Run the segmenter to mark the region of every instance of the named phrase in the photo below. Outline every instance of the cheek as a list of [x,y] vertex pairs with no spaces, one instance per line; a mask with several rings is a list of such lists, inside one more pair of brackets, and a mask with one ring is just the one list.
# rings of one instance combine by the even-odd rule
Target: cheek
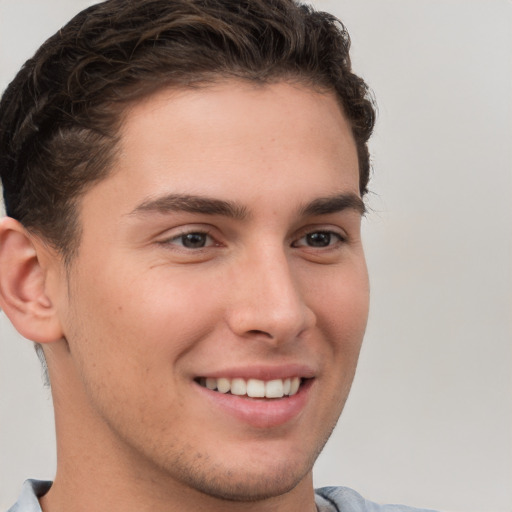
[[364,260],[352,266],[341,269],[333,269],[332,274],[317,282],[317,287],[310,283],[309,287],[311,300],[311,306],[316,315],[318,326],[335,346],[336,350],[349,351],[358,350],[365,332],[368,317],[369,305],[369,286],[368,277]]
[[168,269],[162,268],[143,273],[130,279],[115,279],[111,274],[106,282],[110,285],[91,287],[82,297],[84,301],[82,311],[89,316],[89,321],[83,324],[92,325],[97,338],[115,350],[123,350],[125,358],[132,358],[135,364],[141,361],[158,364],[178,356],[182,352],[187,350],[199,340],[212,331],[213,325],[218,319],[222,305],[218,290],[212,288],[211,283],[202,283],[197,274],[172,272]]
[[368,285],[366,280],[361,279],[351,283],[354,286],[350,286],[348,280],[331,294],[332,299],[329,306],[329,320],[338,331],[348,338],[358,340],[363,337],[366,327],[369,309],[369,294]]
[[[334,391],[327,397],[329,405],[340,414],[350,390],[355,373],[368,318],[369,302],[369,294],[368,281],[365,273],[361,273],[359,278],[357,275],[347,276],[341,285],[332,288],[330,295],[324,296],[323,307],[323,312],[318,319],[318,325],[325,339],[329,363],[328,370],[324,375],[328,380]],[[329,300],[324,299],[329,296]]]

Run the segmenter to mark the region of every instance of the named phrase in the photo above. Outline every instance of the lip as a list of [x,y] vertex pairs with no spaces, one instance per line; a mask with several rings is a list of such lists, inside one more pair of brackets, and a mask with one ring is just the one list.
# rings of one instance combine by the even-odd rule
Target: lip
[[264,366],[238,367],[222,370],[210,371],[195,377],[216,378],[226,378],[231,379],[235,378],[267,380],[283,379],[298,377],[306,379],[310,379],[316,377],[316,372],[310,367],[306,365],[296,364],[291,364],[287,365],[282,365],[274,367],[270,366]]
[[299,417],[309,401],[311,390],[315,383],[314,372],[309,368],[300,365],[292,365],[285,367],[272,368],[266,367],[232,369],[206,374],[212,378],[252,378],[264,380],[284,379],[294,377],[301,377],[305,380],[295,395],[280,398],[266,399],[226,394],[208,389],[193,381],[194,388],[201,396],[211,410],[213,415],[226,415],[229,419],[260,430],[280,427],[291,423]]

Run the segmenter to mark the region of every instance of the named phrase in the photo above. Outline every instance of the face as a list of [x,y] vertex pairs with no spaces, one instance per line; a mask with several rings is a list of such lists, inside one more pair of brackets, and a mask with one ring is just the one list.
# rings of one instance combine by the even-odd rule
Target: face
[[65,393],[73,403],[73,418],[64,408],[58,413],[76,429],[86,452],[102,451],[104,463],[117,465],[117,472],[154,480],[232,500],[257,499],[284,493],[309,479],[312,465],[335,424],[349,392],[367,319],[368,282],[360,234],[362,204],[358,189],[358,164],[354,140],[334,96],[284,82],[260,87],[231,81],[197,90],[163,91],[135,106],[126,114],[118,155],[112,174],[85,194],[79,210],[83,230],[79,252],[61,288],[60,316],[69,351],[59,364],[63,375],[69,375]]

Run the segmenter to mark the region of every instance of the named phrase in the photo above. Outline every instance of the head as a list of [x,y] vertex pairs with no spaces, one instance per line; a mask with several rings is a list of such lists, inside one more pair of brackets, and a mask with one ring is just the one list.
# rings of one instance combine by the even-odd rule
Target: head
[[229,78],[262,84],[284,80],[305,85],[314,89],[334,92],[351,127],[358,152],[361,195],[366,194],[370,168],[367,142],[374,124],[374,113],[365,83],[351,71],[349,37],[341,23],[332,16],[291,0],[212,1],[168,0],[111,0],[85,9],[44,44],[25,65],[4,93],[0,107],[0,171],[7,215],[19,221],[29,230],[40,235],[70,261],[80,242],[80,228],[77,207],[80,197],[94,184],[108,175],[115,157],[120,124],[129,106],[163,88],[195,88]]
[[[154,486],[167,474],[167,488],[175,496],[186,489],[229,502],[269,499],[299,489],[309,478],[312,465],[338,418],[351,385],[367,317],[368,285],[359,231],[369,172],[367,143],[375,117],[364,82],[350,71],[348,34],[335,18],[288,0],[135,0],[111,0],[82,12],[39,50],[8,88],[0,106],[0,159],[8,222],[0,234],[0,265],[18,268],[0,283],[1,303],[23,335],[44,344],[54,390],[58,432],[83,433],[90,460],[96,448],[106,468],[116,467],[141,485]],[[59,436],[63,453],[74,453],[69,436]]]

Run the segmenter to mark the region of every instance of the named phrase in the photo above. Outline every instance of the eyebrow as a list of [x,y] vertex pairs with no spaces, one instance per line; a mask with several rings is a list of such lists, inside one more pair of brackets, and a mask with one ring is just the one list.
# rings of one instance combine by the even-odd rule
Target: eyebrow
[[241,220],[247,218],[248,212],[245,207],[234,202],[201,196],[176,194],[170,194],[154,198],[150,198],[144,201],[133,210],[129,215],[135,215],[147,213],[159,213],[163,214],[171,212],[176,212],[180,211],[184,212],[211,215],[219,215]]
[[328,197],[316,199],[302,207],[300,211],[303,216],[315,216],[326,215],[340,212],[347,209],[354,210],[361,215],[366,214],[366,208],[362,199],[357,195],[353,193],[343,193]]
[[[239,220],[243,220],[249,217],[249,213],[246,207],[235,202],[202,196],[183,194],[169,194],[159,197],[146,199],[133,210],[129,215],[138,215],[148,213],[158,213],[162,214],[181,211],[191,213],[210,215],[219,215]],[[366,211],[364,203],[360,197],[353,193],[344,193],[316,199],[300,208],[299,212],[301,216],[314,216],[327,215],[349,209],[354,210],[363,215]]]

